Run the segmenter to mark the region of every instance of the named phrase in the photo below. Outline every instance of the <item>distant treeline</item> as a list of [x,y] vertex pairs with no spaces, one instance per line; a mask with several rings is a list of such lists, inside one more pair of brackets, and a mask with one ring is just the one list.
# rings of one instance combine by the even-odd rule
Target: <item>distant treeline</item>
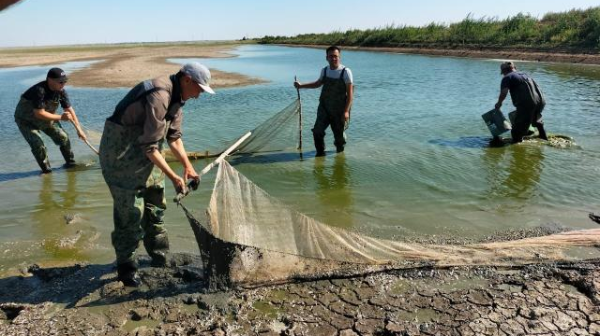
[[584,10],[574,10],[558,13],[548,13],[540,19],[521,13],[503,20],[496,18],[475,18],[470,14],[461,22],[449,24],[432,23],[423,27],[400,26],[391,25],[379,28],[364,30],[335,31],[327,34],[303,34],[292,37],[280,36],[266,36],[260,39],[258,43],[273,44],[337,45],[348,46],[385,47],[490,47],[506,47],[548,49],[584,49],[597,52],[600,48],[600,7],[594,7]]

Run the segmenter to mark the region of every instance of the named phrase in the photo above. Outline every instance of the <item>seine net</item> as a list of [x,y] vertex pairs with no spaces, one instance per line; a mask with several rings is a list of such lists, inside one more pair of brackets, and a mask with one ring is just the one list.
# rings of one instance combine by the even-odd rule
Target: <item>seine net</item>
[[237,148],[235,153],[254,153],[261,152],[280,151],[293,148],[298,146],[300,128],[299,117],[301,107],[300,100],[297,99],[282,110],[262,123],[252,131],[252,135],[247,139]]
[[[249,287],[293,281],[365,274],[385,270],[424,266],[485,265],[509,266],[552,261],[570,261],[578,259],[568,253],[576,246],[596,246],[600,244],[600,229],[568,232],[547,236],[510,241],[464,245],[439,245],[378,239],[340,228],[329,226],[294,210],[270,195],[239,172],[226,161],[221,160],[207,211],[207,223],[202,224],[182,205],[196,236],[210,285],[214,288],[237,286]],[[241,152],[263,151],[267,148],[276,148],[277,144],[290,143],[289,139],[277,140],[280,135],[297,139],[297,134],[278,132],[275,128],[297,125],[298,101],[257,128],[254,139],[243,141]]]
[[[301,106],[300,100],[296,99],[290,104],[270,118],[266,120],[253,130],[251,136],[236,148],[235,154],[247,154],[263,152],[273,152],[287,150],[299,147],[299,141],[300,127],[299,118]],[[87,144],[93,150],[99,148],[102,132],[88,128],[82,125],[82,127],[87,136]],[[164,153],[168,161],[177,161],[167,148]],[[203,157],[204,152],[190,152],[190,157],[193,158]]]

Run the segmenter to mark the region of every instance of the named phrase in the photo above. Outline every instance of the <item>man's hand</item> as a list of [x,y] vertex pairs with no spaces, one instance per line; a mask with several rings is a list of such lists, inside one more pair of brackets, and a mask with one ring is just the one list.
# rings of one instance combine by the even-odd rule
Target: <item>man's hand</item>
[[503,88],[505,89],[501,89],[497,102],[495,105],[495,109],[498,110],[500,110],[501,105],[502,107],[503,102],[506,98],[509,92],[509,89],[507,88]]
[[184,181],[191,179],[195,180],[198,184],[200,182],[200,178],[198,174],[195,170],[192,165],[190,165],[184,169]]
[[294,83],[294,87],[297,89],[300,89],[301,83],[296,80]]
[[62,114],[60,118],[61,121],[69,121],[73,120],[73,117],[71,113],[69,112],[66,112],[62,113]]
[[350,113],[349,111],[345,111],[344,114],[344,118],[346,122],[350,119]]
[[175,189],[176,192],[179,193],[185,193],[186,191],[186,185],[184,179],[177,175],[175,175],[171,180]]
[[78,131],[78,136],[81,140],[86,141],[87,141],[87,138],[86,134],[82,131]]

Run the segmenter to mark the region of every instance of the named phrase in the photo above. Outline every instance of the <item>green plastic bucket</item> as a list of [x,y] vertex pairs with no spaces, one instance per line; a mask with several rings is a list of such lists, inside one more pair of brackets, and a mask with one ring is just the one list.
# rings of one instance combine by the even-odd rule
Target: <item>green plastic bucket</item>
[[512,129],[511,123],[506,119],[500,110],[494,109],[487,112],[482,115],[483,120],[493,136],[498,136]]

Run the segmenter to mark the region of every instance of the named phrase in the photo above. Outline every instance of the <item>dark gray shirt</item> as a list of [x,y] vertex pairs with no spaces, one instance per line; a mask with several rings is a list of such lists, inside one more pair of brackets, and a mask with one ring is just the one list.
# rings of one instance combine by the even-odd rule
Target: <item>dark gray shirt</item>
[[139,126],[143,127],[143,133],[138,139],[138,143],[143,146],[146,152],[148,152],[158,149],[158,142],[165,137],[170,141],[179,139],[182,135],[181,128],[183,116],[182,109],[183,104],[180,92],[179,83],[174,75],[160,77],[153,79],[152,83],[154,87],[159,87],[162,89],[152,92],[143,99],[134,102],[126,108],[121,118],[120,123],[124,126]]
[[516,107],[530,107],[539,103],[539,98],[532,87],[533,85],[533,79],[524,73],[514,71],[504,76],[501,82],[501,90],[508,89],[510,93],[513,104]]
[[[31,102],[34,109],[45,109],[51,106],[53,107],[59,105],[55,103],[60,103],[60,106],[64,109],[68,108],[71,106],[67,92],[64,89],[60,91],[52,91],[45,80],[36,84],[23,93],[21,97]],[[47,112],[55,112],[53,109]],[[53,103],[55,104],[48,104]]]

